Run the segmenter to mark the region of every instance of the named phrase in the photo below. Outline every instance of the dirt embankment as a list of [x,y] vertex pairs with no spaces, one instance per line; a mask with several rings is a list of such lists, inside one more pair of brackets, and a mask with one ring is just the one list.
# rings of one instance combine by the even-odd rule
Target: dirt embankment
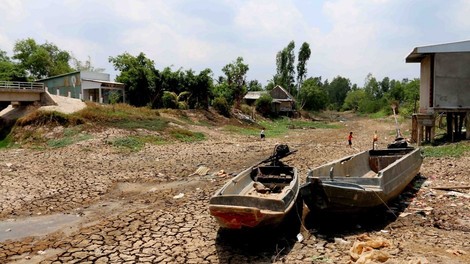
[[[298,152],[285,159],[286,163],[297,166],[303,183],[308,169],[340,157],[370,148],[374,131],[379,131],[379,147],[385,147],[394,136],[394,123],[392,119],[374,120],[345,116],[338,124],[341,129],[293,129],[285,136],[261,141],[256,137],[229,134],[216,127],[195,126],[191,128],[205,133],[210,138],[204,142],[160,145],[147,145],[140,152],[121,152],[107,144],[107,139],[129,133],[121,130],[110,130],[95,134],[93,138],[64,148],[39,150],[25,149],[0,150],[0,262],[37,263],[275,263],[354,263],[353,256],[398,263],[470,263],[470,190],[437,190],[432,187],[447,185],[469,185],[470,157],[454,158],[425,158],[421,173],[403,194],[387,208],[364,216],[329,219],[310,214],[306,208],[297,216],[303,220],[301,225],[286,226],[266,232],[223,232],[208,213],[208,199],[230,176],[269,155],[276,143],[286,143]],[[200,165],[210,169],[207,175],[193,174]],[[346,147],[349,131],[354,131],[353,148]],[[361,247],[366,249],[367,255],[362,255]],[[300,242],[297,236],[300,232],[303,237]]]

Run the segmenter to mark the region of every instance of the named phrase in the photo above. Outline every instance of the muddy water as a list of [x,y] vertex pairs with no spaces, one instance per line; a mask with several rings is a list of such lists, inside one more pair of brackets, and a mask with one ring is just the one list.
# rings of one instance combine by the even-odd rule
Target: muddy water
[[17,220],[11,219],[4,221],[0,221],[0,242],[8,240],[14,240],[26,237],[33,236],[39,236],[48,234],[58,230],[72,226],[81,220],[81,217],[76,215],[64,214],[53,214],[55,215],[40,216],[36,216]]

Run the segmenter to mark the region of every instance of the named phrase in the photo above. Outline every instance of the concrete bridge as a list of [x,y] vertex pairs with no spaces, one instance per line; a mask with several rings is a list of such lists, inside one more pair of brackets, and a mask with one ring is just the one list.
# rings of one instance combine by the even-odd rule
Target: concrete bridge
[[3,108],[11,104],[14,106],[18,106],[22,104],[27,104],[33,102],[42,102],[42,97],[45,92],[44,83],[28,82],[20,82],[4,81],[0,81],[0,107]]

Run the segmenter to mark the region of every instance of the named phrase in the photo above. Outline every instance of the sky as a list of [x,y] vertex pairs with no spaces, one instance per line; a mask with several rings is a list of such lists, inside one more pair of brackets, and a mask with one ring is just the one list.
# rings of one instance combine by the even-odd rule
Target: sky
[[311,56],[307,66],[307,77],[321,77],[330,81],[337,76],[346,77],[361,88],[369,72],[380,81],[385,77],[398,80],[405,78],[419,78],[419,63],[405,63],[405,58],[415,47],[461,41],[470,39],[470,0],[283,0],[199,0],[195,1],[183,0],[40,0],[0,0],[0,49],[12,56],[16,41],[32,38],[39,44],[50,42],[71,53],[80,61],[85,61],[90,57],[94,68],[102,68],[114,78],[118,73],[108,59],[127,52],[135,56],[141,52],[154,61],[157,69],[166,68],[200,71],[209,68],[213,70],[214,78],[223,75],[221,69],[241,56],[249,67],[246,80],[257,80],[265,86],[276,72],[276,54],[294,40],[296,56],[303,41],[311,47]]

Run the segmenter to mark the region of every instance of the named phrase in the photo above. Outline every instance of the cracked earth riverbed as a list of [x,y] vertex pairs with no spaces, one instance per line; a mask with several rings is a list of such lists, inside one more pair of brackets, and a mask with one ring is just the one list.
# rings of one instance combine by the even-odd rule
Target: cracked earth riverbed
[[[140,152],[124,152],[109,145],[106,140],[114,135],[124,135],[125,131],[112,130],[95,134],[93,138],[64,148],[36,150],[32,149],[10,149],[0,151],[0,263],[353,263],[360,260],[351,257],[353,246],[365,241],[386,241],[374,248],[373,261],[391,263],[470,263],[470,190],[453,191],[432,189],[444,185],[469,185],[470,157],[452,158],[425,158],[420,174],[398,199],[382,210],[375,211],[369,215],[326,220],[321,216],[310,215],[306,207],[296,215],[302,220],[300,225],[287,223],[275,230],[229,232],[220,229],[208,212],[208,202],[211,195],[236,173],[270,155],[276,143],[285,143],[298,152],[284,159],[285,163],[298,167],[303,183],[308,169],[347,155],[370,148],[373,134],[376,129],[380,135],[379,147],[384,148],[393,138],[394,124],[392,120],[371,120],[353,117],[339,123],[340,129],[293,129],[285,136],[261,141],[255,137],[236,135],[205,127],[193,127],[207,135],[207,140],[201,142],[157,145],[147,145]],[[354,130],[353,148],[347,148],[346,136]],[[209,168],[207,174],[201,175],[194,172],[201,166]]]

